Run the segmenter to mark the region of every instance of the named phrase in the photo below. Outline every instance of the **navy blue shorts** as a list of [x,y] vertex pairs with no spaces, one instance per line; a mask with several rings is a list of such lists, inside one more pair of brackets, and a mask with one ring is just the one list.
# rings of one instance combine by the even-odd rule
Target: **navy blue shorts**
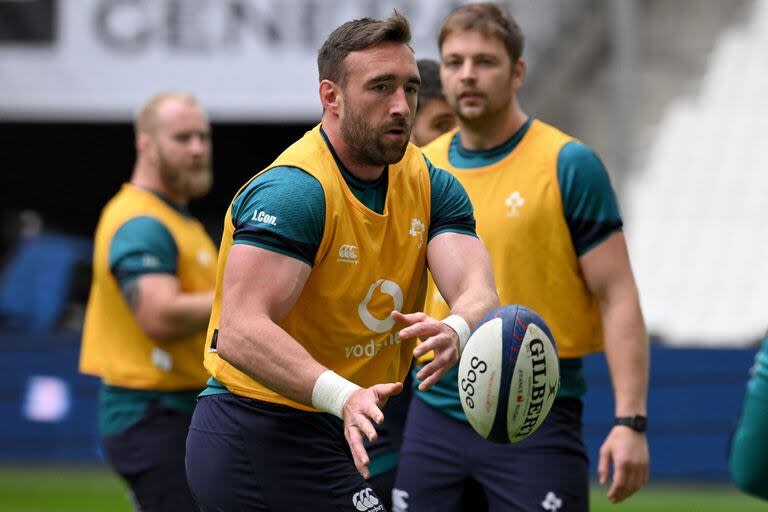
[[158,403],[153,403],[148,408],[140,420],[123,432],[102,438],[102,444],[109,463],[127,483],[142,512],[176,512],[197,510],[187,484],[184,461],[184,451],[190,419],[189,415],[168,408]]
[[187,439],[186,466],[189,485],[201,511],[318,511],[382,512],[386,509],[375,492],[356,470],[343,431],[342,421],[328,414],[302,411],[285,406],[229,394],[201,397],[195,410]]
[[421,399],[414,398],[409,411],[393,498],[392,512],[458,511],[466,482],[471,479],[477,481],[485,492],[489,512],[506,511],[587,512],[589,508],[588,460],[581,436],[582,401],[578,399],[568,398],[556,399],[550,414],[538,430],[527,439],[513,445],[502,445],[487,441],[474,432],[468,423],[461,422],[425,404]]

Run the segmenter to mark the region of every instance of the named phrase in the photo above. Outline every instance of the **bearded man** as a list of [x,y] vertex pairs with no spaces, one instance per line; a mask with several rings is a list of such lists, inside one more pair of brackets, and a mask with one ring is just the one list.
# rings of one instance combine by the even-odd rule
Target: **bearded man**
[[100,393],[99,428],[105,454],[112,467],[128,483],[136,509],[146,511],[196,510],[187,484],[184,463],[185,442],[196,397],[205,385],[207,375],[202,364],[201,353],[213,301],[216,261],[215,247],[201,224],[186,209],[189,200],[204,196],[212,185],[210,124],[196,99],[186,93],[171,92],[155,95],[136,113],[135,128],[137,157],[131,180],[111,199],[102,212],[96,232],[93,265],[93,280],[87,309],[80,359],[80,372],[99,376],[103,383]]
[[[240,189],[225,216],[213,308],[204,363],[212,377],[195,410],[187,441],[187,476],[192,491],[202,511],[256,510],[381,512],[387,507],[368,480],[372,469],[362,438],[377,439],[386,399],[399,392],[413,357],[434,350],[435,358],[418,373],[425,390],[455,365],[471,327],[498,303],[488,254],[476,234],[472,206],[457,179],[434,167],[410,141],[420,82],[407,20],[397,13],[385,20],[362,19],[350,21],[335,29],[318,52],[319,96],[323,109],[322,121]],[[421,312],[428,268],[451,308],[449,317],[437,320]]]

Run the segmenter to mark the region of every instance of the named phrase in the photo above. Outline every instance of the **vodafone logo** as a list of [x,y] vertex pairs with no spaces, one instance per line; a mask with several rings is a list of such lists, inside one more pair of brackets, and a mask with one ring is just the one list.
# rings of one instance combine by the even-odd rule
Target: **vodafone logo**
[[355,493],[352,498],[353,504],[358,511],[363,512],[375,512],[383,510],[383,506],[379,505],[379,499],[373,494],[371,488],[367,488]]
[[380,279],[371,285],[364,299],[358,306],[358,313],[362,322],[371,330],[377,333],[384,333],[392,329],[396,322],[388,315],[383,319],[379,319],[373,316],[368,309],[368,305],[372,298],[374,291],[380,287],[380,292],[391,296],[394,303],[393,309],[400,310],[403,304],[403,293],[400,287],[395,281]]

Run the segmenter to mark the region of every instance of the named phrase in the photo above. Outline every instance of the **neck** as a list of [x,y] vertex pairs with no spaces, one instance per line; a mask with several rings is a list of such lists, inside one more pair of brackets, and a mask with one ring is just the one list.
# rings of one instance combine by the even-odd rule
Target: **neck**
[[379,178],[382,174],[386,166],[376,165],[369,165],[358,161],[354,156],[348,144],[346,144],[341,133],[340,123],[337,118],[332,118],[325,114],[322,119],[322,127],[332,146],[337,156],[343,164],[346,169],[355,177],[364,181],[373,181]]
[[524,124],[529,116],[522,110],[516,98],[512,97],[508,108],[481,119],[469,120],[459,120],[461,142],[463,147],[469,150],[478,151],[494,148],[502,144],[516,133]]
[[165,197],[180,207],[185,209],[190,199],[184,195],[172,190],[164,184],[159,175],[159,171],[155,168],[139,162],[135,165],[130,183],[137,186],[151,190]]

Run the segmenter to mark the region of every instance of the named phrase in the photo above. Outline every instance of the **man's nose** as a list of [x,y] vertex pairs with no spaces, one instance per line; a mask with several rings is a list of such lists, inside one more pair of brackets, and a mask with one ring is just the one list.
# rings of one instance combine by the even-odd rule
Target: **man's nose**
[[411,115],[411,108],[408,101],[408,96],[403,88],[398,88],[393,95],[390,108],[390,114],[400,116],[407,118]]
[[194,136],[190,138],[188,147],[190,151],[194,154],[199,155],[204,153],[207,151],[209,143],[204,137],[200,136]]
[[459,76],[462,81],[467,82],[474,82],[476,79],[476,69],[474,65],[470,59],[466,59],[461,66]]

